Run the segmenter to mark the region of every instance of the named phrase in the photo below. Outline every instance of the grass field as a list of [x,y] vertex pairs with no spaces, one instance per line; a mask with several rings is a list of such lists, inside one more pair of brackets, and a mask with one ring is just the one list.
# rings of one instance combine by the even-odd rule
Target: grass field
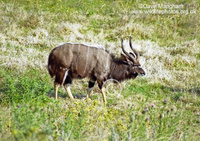
[[[138,140],[191,140],[195,141],[200,140],[200,37],[200,8],[200,2],[193,0],[160,0],[147,1],[133,0],[76,0],[50,0],[46,1],[38,0],[0,0],[0,42],[0,140],[35,140],[93,140],[97,141]],[[87,94],[87,79],[75,80],[71,88],[73,94],[76,98],[72,102],[68,97],[65,91],[61,88],[58,90],[59,98],[56,102],[54,98],[53,81],[50,77],[46,68],[48,56],[51,50],[59,44],[64,42],[83,43],[90,45],[102,46],[119,56],[121,52],[120,40],[122,36],[125,39],[124,44],[127,50],[129,49],[128,38],[131,34],[132,38],[132,45],[141,53],[140,62],[147,74],[134,80],[128,80],[118,84],[108,85],[107,90],[108,104],[104,105],[100,91],[96,85],[91,96],[91,100],[84,101],[83,97]]]

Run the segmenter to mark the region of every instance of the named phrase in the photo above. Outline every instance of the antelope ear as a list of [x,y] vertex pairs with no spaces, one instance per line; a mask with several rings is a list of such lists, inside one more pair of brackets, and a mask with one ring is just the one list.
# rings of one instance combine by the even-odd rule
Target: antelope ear
[[124,61],[128,61],[128,58],[123,54],[121,54],[121,56]]

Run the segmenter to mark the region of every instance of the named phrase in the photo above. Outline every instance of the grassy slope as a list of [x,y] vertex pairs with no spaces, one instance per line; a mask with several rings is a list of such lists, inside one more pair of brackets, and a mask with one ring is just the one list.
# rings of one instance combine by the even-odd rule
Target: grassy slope
[[[199,119],[200,93],[199,66],[200,68],[199,19],[199,3],[192,1],[180,1],[175,2],[171,0],[167,2],[154,1],[154,3],[184,5],[183,10],[195,10],[197,14],[168,14],[164,15],[160,14],[134,14],[133,10],[147,10],[138,8],[140,4],[153,5],[153,2],[120,1],[88,0],[83,2],[78,0],[77,1],[51,0],[45,2],[37,0],[22,0],[16,1],[12,0],[9,2],[3,0],[0,4],[0,16],[1,20],[0,31],[0,105],[0,136],[2,140],[105,140],[150,140],[154,139],[159,140],[198,140],[200,137]],[[75,80],[72,86],[72,93],[77,97],[75,101],[69,101],[64,91],[60,88],[59,93],[60,99],[56,102],[53,97],[53,89],[52,82],[46,70],[46,65],[48,54],[52,48],[62,42],[77,42],[91,44],[101,44],[116,54],[120,54],[120,39],[122,35],[126,39],[131,34],[133,38],[133,44],[136,49],[140,51],[141,56],[140,60],[147,73],[145,77],[127,81],[116,86],[112,85],[111,89],[108,94],[108,105],[104,106],[102,102],[102,98],[96,85],[90,101],[86,102],[81,99],[82,93],[86,93],[87,84],[87,80]],[[125,46],[128,46],[128,41],[125,39]],[[118,96],[119,88],[123,91]]]

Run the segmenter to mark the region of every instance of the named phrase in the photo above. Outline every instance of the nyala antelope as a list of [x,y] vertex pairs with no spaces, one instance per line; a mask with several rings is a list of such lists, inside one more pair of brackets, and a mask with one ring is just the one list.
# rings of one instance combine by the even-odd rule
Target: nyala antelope
[[69,95],[70,99],[74,99],[74,98],[70,90],[70,85],[72,82],[73,78],[82,78],[89,77],[88,92],[86,98],[90,98],[90,93],[94,86],[96,81],[97,82],[102,94],[103,100],[106,104],[106,97],[104,85],[104,82],[109,79],[114,79],[118,81],[122,81],[128,79],[135,79],[139,75],[145,75],[145,71],[142,68],[139,62],[139,53],[132,47],[131,36],[129,42],[131,48],[133,52],[128,52],[124,49],[123,42],[123,37],[121,40],[121,45],[123,53],[120,58],[116,58],[113,54],[109,53],[103,49],[82,44],[78,44],[66,43],[58,46],[52,50],[49,56],[48,61],[48,69],[50,76],[54,78],[54,83],[55,99],[57,99],[57,95],[58,85],[64,86],[65,89]]

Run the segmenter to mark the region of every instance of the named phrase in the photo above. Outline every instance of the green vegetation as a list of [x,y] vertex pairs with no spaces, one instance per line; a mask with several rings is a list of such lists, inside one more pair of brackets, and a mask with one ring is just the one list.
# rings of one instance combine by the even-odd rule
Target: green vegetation
[[[158,0],[143,2],[132,0],[117,1],[107,0],[87,0],[83,1],[79,0],[75,1],[71,0],[50,0],[46,1],[38,0],[2,0],[0,3],[0,31],[0,136],[1,140],[97,140],[171,140],[200,140],[200,74],[199,70],[200,66],[200,46],[199,42],[200,38],[200,16],[199,1],[179,0],[175,2],[173,0],[163,1]],[[100,44],[104,46],[109,50],[119,56],[121,52],[120,39],[123,36],[125,40],[124,43],[128,50],[128,36],[131,35],[133,40],[133,45],[141,54],[140,61],[147,74],[145,77],[139,77],[134,80],[128,80],[116,85],[112,85],[111,89],[107,92],[108,104],[104,106],[99,89],[95,86],[90,100],[86,101],[82,98],[86,95],[87,83],[87,79],[79,80],[74,80],[73,84],[71,88],[73,94],[76,98],[71,102],[66,93],[63,89],[59,88],[59,99],[55,102],[54,97],[53,83],[46,69],[48,54],[54,47],[63,42],[74,42],[90,44]],[[171,10],[178,10],[179,14],[173,11],[169,14],[153,13],[147,10],[167,10],[163,7],[168,5],[181,6]],[[157,6],[156,8],[148,8],[148,6]],[[158,4],[164,5],[158,8]]]

